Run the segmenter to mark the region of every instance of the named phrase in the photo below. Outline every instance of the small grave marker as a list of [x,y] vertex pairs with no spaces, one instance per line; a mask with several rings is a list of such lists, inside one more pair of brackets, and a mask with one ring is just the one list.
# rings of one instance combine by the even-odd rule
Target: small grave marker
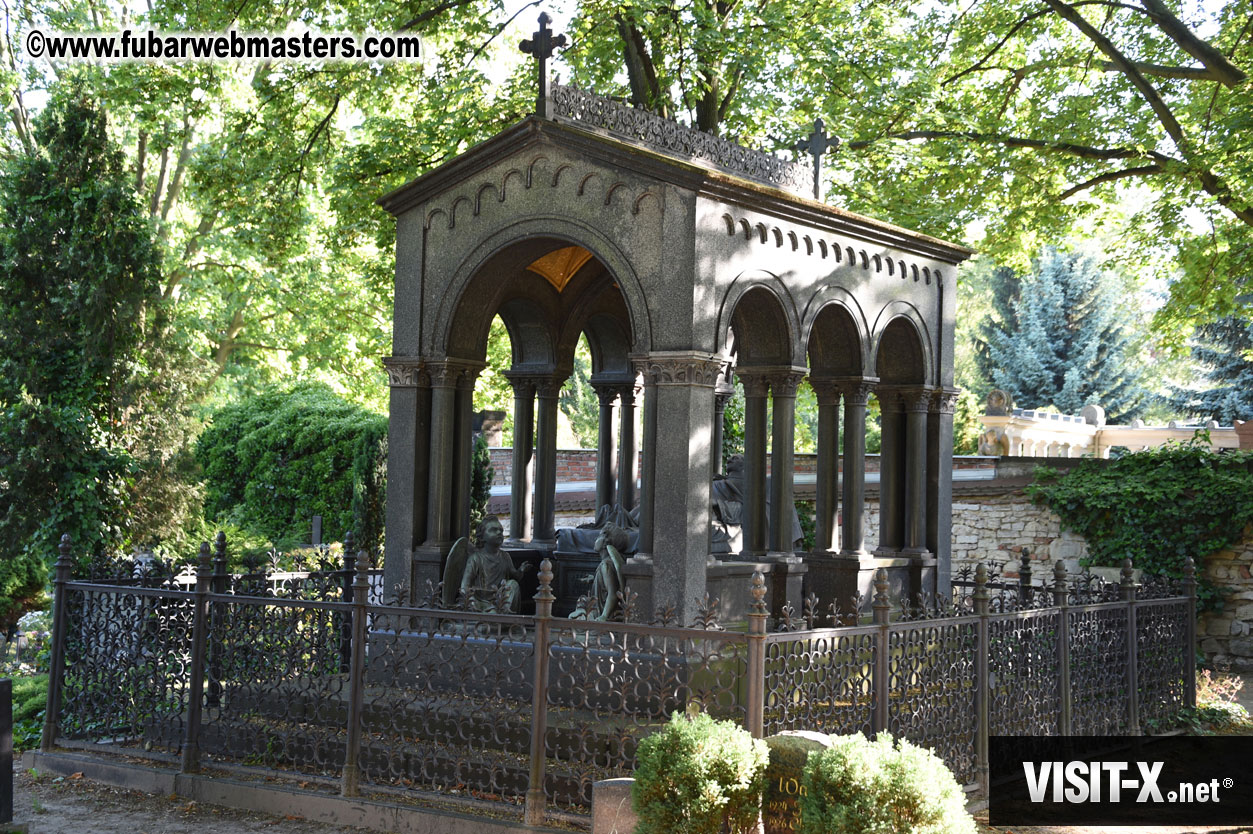
[[767,779],[763,805],[763,816],[764,834],[789,834],[799,829],[800,817],[799,799],[803,795],[802,774],[807,759],[811,751],[820,750],[830,746],[829,737],[824,734],[806,731],[785,732],[765,739],[769,749],[769,762],[766,773]]

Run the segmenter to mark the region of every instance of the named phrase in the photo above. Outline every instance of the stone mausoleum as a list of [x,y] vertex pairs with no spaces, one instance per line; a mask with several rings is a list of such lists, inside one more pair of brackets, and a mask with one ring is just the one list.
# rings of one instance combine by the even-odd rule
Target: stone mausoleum
[[[620,505],[638,516],[638,549],[622,572],[646,611],[670,606],[682,622],[691,622],[707,592],[725,599],[724,614],[735,617],[754,568],[766,574],[776,609],[789,599],[799,611],[802,585],[826,603],[864,590],[877,567],[888,567],[894,585],[915,593],[947,589],[950,551],[955,267],[972,253],[963,248],[812,200],[814,168],[765,154],[584,92],[542,81],[538,113],[384,197],[380,202],[397,220],[393,355],[385,360],[391,386],[385,571],[388,588],[403,584],[415,598],[438,579],[452,543],[469,532],[472,390],[485,361],[489,324],[499,314],[511,337],[515,434],[507,549],[518,562],[553,552],[557,400],[581,334],[586,334],[600,406],[597,505]],[[741,550],[714,558],[711,544],[711,481],[720,473],[722,413],[735,376],[746,393]],[[807,376],[819,400],[816,542],[812,552],[796,553],[791,536],[792,480],[766,471],[791,473],[796,387]],[[876,550],[867,553],[863,520],[866,409],[872,394],[882,405],[881,519]],[[556,556],[558,597],[575,593],[587,566],[564,573]]]

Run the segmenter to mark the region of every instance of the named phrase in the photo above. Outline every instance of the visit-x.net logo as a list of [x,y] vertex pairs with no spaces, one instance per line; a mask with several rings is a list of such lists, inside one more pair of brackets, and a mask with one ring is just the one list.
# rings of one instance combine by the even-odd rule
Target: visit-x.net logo
[[1253,825],[1253,738],[1145,737],[991,737],[989,748],[990,792],[990,821],[992,825]]

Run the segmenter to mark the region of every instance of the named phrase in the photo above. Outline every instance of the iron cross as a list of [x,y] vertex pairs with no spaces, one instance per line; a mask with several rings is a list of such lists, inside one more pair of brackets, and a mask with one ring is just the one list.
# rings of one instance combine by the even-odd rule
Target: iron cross
[[567,46],[568,41],[564,34],[553,35],[549,25],[552,19],[545,11],[539,15],[539,30],[532,34],[532,39],[520,41],[520,49],[525,53],[534,56],[538,64],[538,75],[537,114],[543,115],[545,111],[545,103],[549,93],[549,82],[546,64],[548,59],[552,56],[555,48]]
[[814,177],[814,200],[821,200],[821,156],[828,151],[833,151],[839,147],[841,140],[837,137],[829,137],[825,130],[824,120],[816,117],[813,131],[807,139],[798,142],[792,146],[792,150],[809,154],[813,157]]

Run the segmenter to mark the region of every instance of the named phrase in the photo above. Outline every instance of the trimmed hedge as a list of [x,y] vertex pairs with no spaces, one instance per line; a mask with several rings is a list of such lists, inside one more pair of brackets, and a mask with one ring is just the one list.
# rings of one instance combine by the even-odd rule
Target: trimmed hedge
[[387,418],[337,396],[323,383],[304,383],[287,390],[271,390],[215,411],[195,450],[206,476],[205,516],[211,523],[236,526],[249,534],[269,539],[282,550],[308,541],[312,515],[322,515],[325,539],[338,538],[351,528],[361,547],[376,551],[382,544],[384,525]]

